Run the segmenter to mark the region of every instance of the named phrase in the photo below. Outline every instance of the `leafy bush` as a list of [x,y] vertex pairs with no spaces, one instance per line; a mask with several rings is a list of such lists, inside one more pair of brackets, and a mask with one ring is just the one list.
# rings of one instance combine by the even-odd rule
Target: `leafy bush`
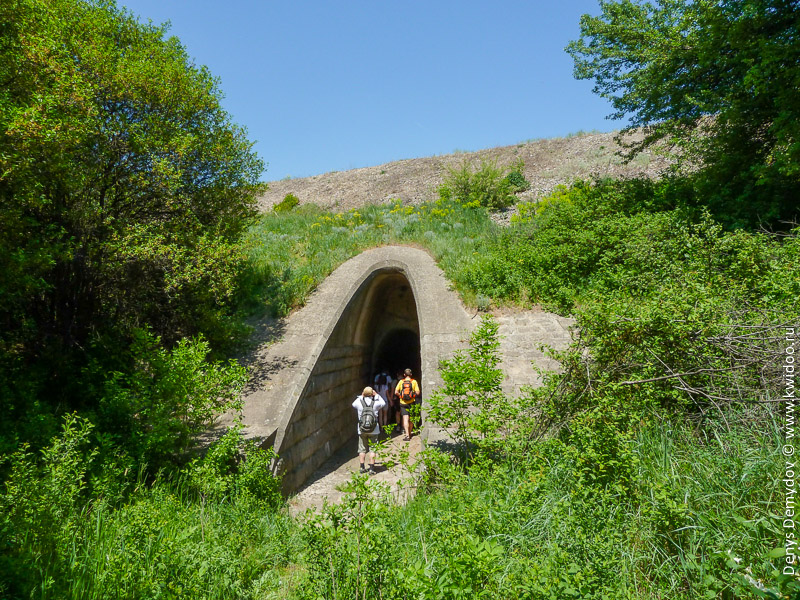
[[262,504],[267,507],[276,508],[283,503],[280,478],[272,473],[272,464],[276,456],[272,448],[264,449],[257,446],[252,440],[244,442],[241,433],[241,425],[228,430],[222,438],[211,446],[202,458],[196,459],[185,468],[190,489],[205,500],[220,501],[229,498]]
[[505,209],[516,201],[514,185],[504,174],[502,170],[494,163],[482,162],[480,167],[473,171],[469,163],[464,161],[459,169],[449,168],[443,184],[439,189],[440,198],[447,200],[452,199],[466,205],[482,206],[492,210]]
[[[64,420],[62,431],[42,453],[41,462],[25,446],[5,459],[10,462],[11,472],[0,495],[0,529],[4,543],[0,555],[0,589],[21,597],[23,590],[33,588],[37,581],[44,585],[44,593],[65,575],[60,570],[63,566],[51,560],[71,545],[82,526],[81,510],[87,498],[85,493],[88,480],[88,473],[96,453],[89,448],[92,426],[87,420],[75,415],[67,415]],[[39,573],[31,567],[43,558]]]
[[239,395],[246,379],[244,367],[232,360],[225,362],[208,362],[209,344],[202,339],[181,341],[169,352],[160,345],[160,340],[147,331],[136,331],[131,353],[134,367],[128,372],[113,372],[106,375],[102,397],[98,410],[98,421],[104,432],[112,435],[119,446],[127,449],[129,454],[149,465],[151,469],[157,469],[179,460],[198,434],[205,430],[222,411],[238,409],[241,400]]
[[285,195],[282,201],[278,203],[273,206],[273,211],[278,213],[291,211],[299,205],[299,199],[293,193],[289,193]]
[[512,193],[517,193],[529,190],[531,186],[530,182],[523,175],[524,164],[522,160],[520,160],[505,177],[506,181],[510,184]]
[[[0,449],[13,449],[25,441],[40,450],[56,432],[61,416],[74,410],[93,415],[108,411],[123,418],[118,424],[110,413],[95,420],[98,430],[108,425],[114,437],[104,446],[110,454],[132,424],[138,453],[150,431],[163,459],[177,427],[177,447],[185,443],[180,420],[187,418],[191,430],[201,417],[193,410],[201,405],[195,398],[181,399],[179,376],[194,384],[212,372],[190,357],[171,376],[160,367],[154,346],[142,358],[138,330],[151,330],[166,356],[191,353],[184,338],[202,337],[217,357],[231,351],[245,329],[235,317],[234,293],[245,258],[239,243],[254,214],[263,165],[242,130],[223,109],[217,79],[204,67],[195,64],[179,41],[162,26],[139,23],[131,13],[113,2],[54,0],[46,2],[0,2],[0,46],[0,78],[9,82],[0,98],[0,202],[3,206],[0,233],[0,404],[5,421],[0,429]],[[172,410],[169,426],[159,419]],[[117,373],[106,387],[106,371]],[[173,401],[183,407],[163,408]]]
[[469,350],[456,352],[452,358],[440,361],[440,369],[444,385],[432,393],[428,400],[428,417],[436,425],[448,430],[450,435],[468,456],[472,457],[473,453],[507,456],[513,452],[514,437],[525,424],[521,419],[524,412],[516,401],[506,397],[501,390],[503,373],[500,367],[498,324],[491,316],[485,315],[471,336]]

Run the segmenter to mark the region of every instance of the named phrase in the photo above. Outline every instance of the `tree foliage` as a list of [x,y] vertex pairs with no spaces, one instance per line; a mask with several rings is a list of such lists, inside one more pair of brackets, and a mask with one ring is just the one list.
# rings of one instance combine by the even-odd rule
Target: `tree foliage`
[[243,256],[237,243],[251,216],[263,166],[243,132],[222,108],[218,82],[205,67],[194,65],[177,39],[166,35],[165,27],[138,23],[131,15],[107,0],[10,0],[0,5],[0,200],[3,208],[0,224],[0,386],[6,396],[19,395],[20,370],[29,375],[40,365],[43,379],[53,381],[54,396],[65,393],[57,373],[74,375],[85,349],[98,344],[112,355],[135,328],[147,325],[169,345],[184,336],[204,333],[215,342],[225,337],[225,315]]
[[800,12],[794,0],[658,0],[654,3],[637,0],[601,0],[601,16],[582,15],[580,38],[570,43],[567,50],[574,57],[576,78],[595,80],[595,92],[613,103],[613,119],[631,119],[623,134],[641,126],[645,136],[639,141],[628,143],[629,157],[660,142],[677,148],[680,163],[694,167],[702,165],[701,189],[708,206],[734,226],[796,217],[795,191],[800,180],[800,100],[796,92],[800,84]]

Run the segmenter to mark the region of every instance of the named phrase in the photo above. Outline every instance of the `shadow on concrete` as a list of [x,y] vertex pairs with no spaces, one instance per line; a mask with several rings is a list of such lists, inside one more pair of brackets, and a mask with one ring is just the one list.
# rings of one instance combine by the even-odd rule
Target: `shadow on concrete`
[[285,332],[287,320],[286,318],[261,318],[263,319],[248,321],[246,324],[252,328],[250,339],[253,346],[269,345],[282,338]]
[[298,495],[302,493],[318,481],[345,467],[349,463],[354,462],[356,471],[358,463],[357,439],[354,435],[352,439],[348,439],[346,443],[338,450],[310,476],[305,484],[292,495]]
[[287,319],[262,318],[247,323],[252,329],[247,349],[239,358],[239,363],[248,368],[249,378],[243,390],[245,395],[253,393],[264,388],[267,382],[275,375],[284,369],[293,367],[298,364],[298,360],[290,360],[284,357],[274,357],[270,359],[267,349],[273,344],[283,338],[287,325]]
[[277,357],[272,360],[262,360],[257,357],[248,361],[241,361],[243,365],[248,368],[249,376],[248,380],[243,389],[245,395],[251,394],[265,387],[272,377],[284,369],[295,367],[299,362],[296,360],[290,360],[284,357]]

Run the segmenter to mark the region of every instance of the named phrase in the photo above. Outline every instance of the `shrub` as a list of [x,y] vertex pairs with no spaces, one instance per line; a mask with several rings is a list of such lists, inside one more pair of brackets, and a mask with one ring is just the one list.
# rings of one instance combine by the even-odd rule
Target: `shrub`
[[452,358],[440,361],[440,368],[444,385],[432,393],[428,401],[430,420],[438,426],[448,430],[453,440],[459,444],[470,459],[475,454],[506,457],[512,454],[517,443],[524,435],[518,435],[525,422],[521,405],[518,401],[505,396],[501,389],[503,373],[500,367],[498,324],[491,315],[484,315],[475,331],[471,334],[469,349],[465,351],[457,351]]
[[246,378],[245,369],[233,360],[226,362],[208,362],[209,344],[202,339],[184,339],[171,350],[165,350],[160,344],[160,340],[147,331],[141,330],[136,332],[131,351],[133,365],[129,373],[113,372],[107,376],[102,400],[98,409],[99,422],[131,455],[146,462],[155,470],[177,459],[190,447],[196,435],[205,430],[219,413],[240,407],[239,394]]
[[266,449],[260,448],[252,441],[243,442],[240,425],[232,428],[219,440],[211,446],[203,457],[194,460],[184,470],[191,490],[205,500],[220,501],[231,498],[247,502],[254,502],[273,509],[282,504],[281,479],[273,474],[271,467],[276,456],[272,448]]
[[524,164],[522,160],[520,160],[505,177],[506,180],[509,184],[513,193],[518,193],[529,190],[531,186],[530,182],[525,177],[523,173],[524,168]]
[[446,199],[452,198],[463,204],[481,206],[494,210],[504,209],[514,203],[515,199],[513,186],[507,179],[502,171],[495,163],[483,162],[479,168],[473,171],[469,163],[465,161],[458,169],[449,169],[443,185],[439,191],[440,197]]
[[0,319],[3,328],[0,346],[0,379],[17,378],[16,365],[25,364],[23,392],[16,385],[0,392],[2,407],[37,401],[57,412],[86,406],[87,390],[76,381],[89,360],[85,352],[97,339],[127,340],[131,330],[146,323],[169,345],[184,336],[201,334],[213,341],[212,330],[225,334],[233,285],[243,260],[238,241],[254,215],[264,165],[241,129],[221,107],[222,92],[210,71],[194,62],[178,39],[168,34],[166,26],[139,23],[131,12],[113,2],[54,0],[46,2],[0,2],[1,44],[0,73],[15,75],[0,97],[0,144],[2,217],[0,227]]
[[288,193],[283,199],[282,201],[278,203],[273,206],[273,211],[278,213],[287,212],[291,211],[299,205],[299,200],[297,196],[292,193]]

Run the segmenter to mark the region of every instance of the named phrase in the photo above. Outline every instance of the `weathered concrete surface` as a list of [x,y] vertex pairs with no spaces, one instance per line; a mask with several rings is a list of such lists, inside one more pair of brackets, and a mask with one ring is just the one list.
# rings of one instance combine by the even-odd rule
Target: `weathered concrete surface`
[[[357,439],[353,436],[328,460],[309,477],[308,481],[293,494],[288,503],[290,514],[299,515],[309,509],[320,510],[326,502],[330,504],[339,503],[345,495],[341,488],[359,469],[359,460],[357,454]],[[371,482],[387,486],[395,503],[402,504],[415,494],[415,479],[400,465],[393,461],[386,461],[380,457],[376,461],[376,475],[370,478]],[[386,453],[390,459],[402,452],[408,453],[408,464],[413,466],[416,462],[416,456],[423,448],[421,438],[415,436],[408,442],[402,441],[402,434],[398,434],[385,441],[387,448]]]
[[[480,316],[467,312],[430,255],[416,247],[394,246],[369,250],[347,261],[322,283],[303,308],[280,323],[265,322],[257,332],[262,342],[247,361],[252,372],[244,409],[245,436],[275,447],[280,458],[285,492],[295,492],[311,478],[337,481],[318,470],[341,448],[355,440],[355,414],[350,404],[358,393],[372,381],[373,374],[388,364],[393,368],[412,366],[425,396],[442,384],[438,363],[463,347]],[[538,349],[543,343],[562,349],[569,343],[571,321],[542,311],[505,311],[495,314],[500,326],[502,365],[505,372],[504,391],[515,396],[523,386],[540,384],[530,362],[549,370],[558,366]],[[446,434],[431,428],[423,428],[422,439],[433,442]],[[305,495],[322,490],[334,491],[324,482]]]
[[496,312],[495,317],[499,325],[501,365],[505,375],[503,389],[506,394],[517,397],[525,386],[536,387],[541,385],[541,377],[533,370],[532,363],[543,370],[552,371],[559,369],[559,364],[547,356],[541,347],[548,346],[558,350],[566,349],[571,340],[571,329],[574,325],[574,320],[539,310],[508,310]]

